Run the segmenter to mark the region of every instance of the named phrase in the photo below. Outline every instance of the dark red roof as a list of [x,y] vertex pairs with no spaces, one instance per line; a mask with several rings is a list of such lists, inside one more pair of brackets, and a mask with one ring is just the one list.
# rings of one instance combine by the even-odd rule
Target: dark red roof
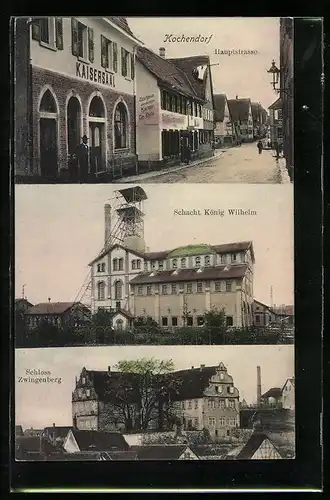
[[139,274],[129,282],[133,285],[138,284],[180,282],[225,279],[240,278],[244,276],[248,267],[246,264],[241,265],[209,267],[197,269],[184,269],[148,272],[146,273],[143,272]]
[[180,69],[169,60],[166,60],[150,50],[144,47],[138,47],[137,52],[137,57],[142,64],[165,86],[170,89],[174,89],[183,95],[190,97],[197,97],[186,76]]
[[129,447],[124,437],[121,433],[117,432],[105,432],[90,430],[82,430],[72,429],[72,433],[81,451],[97,451],[120,450],[127,450]]
[[210,66],[210,60],[208,56],[199,55],[201,56],[193,56],[181,58],[172,58],[168,60],[185,73],[190,85],[193,90],[195,95],[201,99],[205,100],[205,94],[207,77],[208,71],[205,71],[203,80],[196,79],[195,73],[198,67],[203,66]]
[[215,115],[215,121],[217,122],[221,122],[224,120],[225,108],[227,99],[225,94],[216,94],[214,95]]

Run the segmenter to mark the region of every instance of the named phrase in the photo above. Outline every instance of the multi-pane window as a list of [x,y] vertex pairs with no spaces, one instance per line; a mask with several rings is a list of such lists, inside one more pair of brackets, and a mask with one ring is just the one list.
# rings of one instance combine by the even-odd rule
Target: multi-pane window
[[188,293],[192,293],[192,283],[187,283],[186,288],[186,292]]
[[210,417],[208,418],[209,424],[210,426],[214,427],[216,424],[216,418],[214,417]]
[[210,256],[205,256],[204,261],[204,263],[206,267],[209,266],[210,266],[211,262]]
[[167,295],[167,285],[162,285],[162,293],[163,295]]
[[97,286],[98,296],[98,300],[105,300],[105,283],[103,282],[99,282]]
[[233,317],[231,316],[226,316],[226,326],[233,326]]
[[71,26],[72,30],[72,54],[85,60],[89,60],[90,62],[94,62],[94,36],[93,29],[88,27],[80,22],[76,19],[72,17],[72,22]]
[[116,280],[114,287],[115,285],[115,299],[118,300],[122,299],[122,285],[123,285],[122,281],[118,280],[117,282]]
[[193,318],[192,316],[188,316],[187,319],[187,326],[193,326]]
[[147,295],[152,295],[152,285],[148,285],[147,288]]
[[132,270],[135,270],[136,268],[136,260],[132,260],[131,266],[132,264]]
[[218,402],[218,407],[222,409],[225,408],[225,401],[222,399],[221,398]]
[[210,399],[208,401],[208,409],[215,409],[215,401]]
[[141,260],[139,259],[137,259],[136,263],[137,269],[141,269]]
[[186,258],[181,258],[181,268],[186,268]]
[[163,261],[159,261],[158,264],[158,268],[159,270],[163,270],[164,266],[164,262]]
[[168,318],[166,317],[162,317],[162,326],[168,326]]
[[215,284],[215,290],[216,292],[220,292],[221,290],[221,283],[220,281],[216,281]]
[[40,40],[45,43],[48,44],[50,43],[50,39],[49,20],[51,20],[47,17],[43,18],[41,18],[39,22],[40,22]]
[[130,54],[126,49],[122,48],[121,49],[121,64],[122,74],[124,77],[128,77],[129,75],[129,68]]
[[234,409],[235,407],[235,401],[233,400],[229,400],[228,402],[228,406],[229,408]]
[[127,136],[127,126],[128,128],[127,112],[124,103],[118,103],[115,112],[115,118],[114,122],[115,132],[115,149],[120,149],[128,147]]
[[219,425],[221,426],[225,426],[226,424],[226,418],[224,417],[220,417],[219,420]]
[[137,291],[138,295],[142,295],[143,291],[143,286],[141,285],[139,285],[137,289]]
[[178,318],[176,317],[172,317],[172,326],[177,326],[178,324]]
[[198,282],[197,285],[197,293],[201,293],[203,290],[203,284],[202,282]]
[[113,271],[118,271],[118,266],[119,268],[118,263],[118,259],[114,258],[116,259],[113,259]]
[[232,282],[228,280],[226,282],[226,291],[228,292],[232,291]]
[[195,262],[195,267],[200,267],[201,263],[201,257],[196,257]]
[[118,270],[123,270],[124,261],[123,258],[120,258],[118,261]]
[[115,67],[117,64],[117,60],[115,64],[114,58],[114,54],[117,54],[117,47],[115,42],[113,42],[102,35],[101,36],[101,66],[111,71],[115,71]]
[[171,287],[171,292],[172,294],[176,294],[177,292],[177,286],[176,284],[172,284]]
[[220,257],[220,262],[223,264],[227,263],[226,262],[226,256],[225,254],[221,254]]

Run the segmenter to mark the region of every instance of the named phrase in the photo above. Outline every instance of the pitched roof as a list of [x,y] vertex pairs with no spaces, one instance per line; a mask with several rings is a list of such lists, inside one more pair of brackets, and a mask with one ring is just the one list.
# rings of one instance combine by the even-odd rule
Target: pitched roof
[[138,59],[157,79],[160,83],[170,89],[174,89],[183,95],[190,97],[197,98],[197,97],[187,78],[183,71],[169,60],[163,58],[145,47],[138,47],[136,54]]
[[164,283],[175,282],[187,282],[192,281],[228,279],[236,278],[240,278],[244,276],[248,267],[246,264],[241,265],[209,267],[194,269],[184,269],[147,272],[142,272],[133,278],[130,283],[131,285],[142,284]]
[[281,97],[280,97],[272,103],[268,108],[268,109],[273,110],[281,109],[282,107],[283,106]]
[[23,430],[21,425],[15,425],[15,435],[18,436],[22,436],[24,435]]
[[127,21],[126,17],[118,16],[108,16],[108,19],[114,23],[122,29],[127,33],[132,36],[134,36],[134,35],[129,26]]
[[36,429],[30,428],[32,429],[25,429],[24,432],[24,436],[38,436],[42,435],[43,431],[43,429]]
[[225,94],[216,94],[214,95],[215,115],[215,121],[220,122],[224,121],[225,108],[227,99]]
[[265,439],[269,440],[276,450],[278,451],[273,443],[266,434],[262,433],[253,433],[247,442],[243,447],[236,457],[236,459],[251,459],[254,454],[258,449],[261,445]]
[[86,309],[87,312],[88,308],[79,302],[47,302],[45,303],[41,303],[37,304],[26,311],[26,314],[31,315],[40,315],[63,314],[74,306],[79,305],[79,307]]
[[88,264],[90,266],[97,261],[102,258],[115,248],[121,248],[127,250],[133,254],[150,261],[153,260],[163,260],[169,257],[179,256],[182,257],[190,255],[196,255],[208,253],[226,253],[244,251],[250,249],[251,251],[253,262],[254,260],[253,241],[244,241],[242,242],[235,242],[217,245],[210,245],[201,243],[192,245],[184,245],[173,249],[154,252],[142,252],[134,250],[121,244],[117,243],[102,251],[95,259]]
[[73,429],[73,426],[48,426],[50,427],[45,427],[43,433],[56,439],[57,438],[65,438],[67,435],[69,431]]
[[178,68],[183,71],[187,78],[191,87],[196,95],[201,99],[205,100],[206,81],[208,72],[206,70],[203,76],[203,80],[198,79],[196,76],[196,71],[198,67],[205,66],[209,69],[210,61],[209,56],[200,55],[198,56],[192,56],[181,58],[172,58],[167,60],[174,64]]
[[270,398],[268,397],[278,398],[280,397],[282,393],[282,389],[277,387],[269,389],[266,393],[265,392],[262,396],[262,398]]
[[58,451],[50,442],[47,438],[40,436],[19,436],[15,438],[15,446],[17,451],[25,453],[32,452],[39,452],[45,454],[49,454]]
[[18,298],[16,299],[15,300],[15,305],[16,307],[21,306],[26,306],[30,307],[34,305],[33,304],[29,302],[26,298]]
[[293,386],[294,388],[295,386],[295,380],[293,376],[292,378],[288,378],[285,382],[281,390],[282,392],[284,388],[289,381]]
[[146,445],[142,446],[133,446],[132,450],[136,452],[139,460],[177,460],[187,448],[187,445]]
[[72,429],[71,431],[81,451],[96,451],[121,450],[127,450],[129,447],[122,434],[118,432],[105,432],[90,430],[82,430]]
[[228,104],[232,118],[235,121],[246,121],[248,118],[249,111],[251,102],[249,98],[239,98],[237,99],[232,99],[228,100]]

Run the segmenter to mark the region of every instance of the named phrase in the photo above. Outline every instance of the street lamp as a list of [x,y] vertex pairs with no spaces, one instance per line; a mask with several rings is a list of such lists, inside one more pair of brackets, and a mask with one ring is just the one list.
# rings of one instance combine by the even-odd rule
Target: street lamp
[[269,73],[272,75],[272,79],[271,84],[273,86],[273,90],[279,94],[283,92],[284,93],[288,95],[290,97],[292,97],[289,90],[285,88],[276,88],[279,82],[280,70],[276,65],[275,60],[273,60],[271,66],[269,70],[267,70],[267,73]]

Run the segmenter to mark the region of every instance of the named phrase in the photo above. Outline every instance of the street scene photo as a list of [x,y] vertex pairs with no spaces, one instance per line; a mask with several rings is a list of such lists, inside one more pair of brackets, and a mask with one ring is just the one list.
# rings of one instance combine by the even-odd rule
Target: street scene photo
[[273,346],[177,347],[174,351],[171,346],[151,347],[131,347],[67,348],[16,350],[15,396],[16,400],[15,427],[15,459],[21,461],[55,461],[210,460],[274,460],[295,458],[295,399],[294,346]]
[[130,344],[292,344],[294,340],[293,217],[293,185],[279,186],[238,185],[234,191],[220,185],[204,185],[203,190],[197,185],[147,185],[146,188],[124,185],[104,185],[16,186],[16,202],[15,335],[16,347],[39,347]]
[[13,20],[14,121],[13,168],[16,183],[40,184],[57,183],[228,183],[284,184],[293,182],[293,18],[168,18],[107,16],[103,17],[18,17]]

